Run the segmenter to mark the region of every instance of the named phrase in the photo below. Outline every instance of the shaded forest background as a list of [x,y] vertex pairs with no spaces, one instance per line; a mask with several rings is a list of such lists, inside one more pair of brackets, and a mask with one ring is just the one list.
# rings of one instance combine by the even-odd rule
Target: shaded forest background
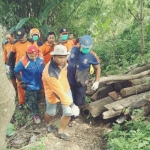
[[147,63],[150,55],[150,13],[150,5],[149,0],[81,0],[39,0],[0,0],[0,22],[3,27],[6,27],[7,30],[15,31],[18,27],[24,27],[28,32],[33,27],[39,28],[42,34],[42,37],[46,36],[48,31],[55,31],[58,37],[60,28],[65,27],[71,32],[74,33],[76,38],[81,36],[85,34],[88,34],[92,36],[94,40],[94,45],[93,49],[99,56],[101,60],[101,64],[102,70],[103,75],[110,74],[116,74],[126,69],[126,67],[134,64],[141,65]]
[[[81,0],[23,0],[0,0],[0,23],[6,30],[15,31],[21,27],[25,28],[28,33],[32,27],[38,28],[41,32],[41,38],[44,38],[49,31],[55,31],[58,39],[59,33],[60,28],[64,27],[68,28],[70,33],[74,33],[76,38],[81,36],[85,34],[88,34],[92,36],[94,42],[93,46],[93,50],[97,53],[101,60],[102,75],[117,74],[121,73],[127,70],[129,66],[140,66],[148,63],[150,56],[150,4],[149,0]],[[139,125],[137,122],[132,124],[127,124],[130,128],[134,128],[134,125],[143,129],[146,129],[146,134],[137,134],[142,136],[148,134],[149,127],[148,125],[147,129],[141,121]],[[108,138],[109,146],[114,146],[113,144],[116,143],[116,138],[113,143],[112,138],[115,134],[118,138],[119,133],[115,130],[120,129],[117,125],[114,130],[114,134],[110,134],[110,142]],[[15,113],[17,122],[19,122],[24,114]],[[121,143],[125,143],[125,145],[120,145],[123,147],[128,146],[128,142],[124,142],[118,140],[118,145]],[[137,135],[133,134],[135,141],[140,144]],[[130,137],[128,141],[132,141]],[[120,149],[115,147],[114,149]]]

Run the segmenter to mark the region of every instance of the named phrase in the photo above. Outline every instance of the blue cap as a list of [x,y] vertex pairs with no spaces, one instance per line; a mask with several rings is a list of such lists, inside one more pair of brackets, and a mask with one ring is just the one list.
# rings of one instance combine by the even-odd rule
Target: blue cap
[[92,46],[93,41],[92,40],[91,36],[87,35],[85,35],[82,37],[81,38],[80,44],[81,42],[81,47],[86,48],[91,48]]

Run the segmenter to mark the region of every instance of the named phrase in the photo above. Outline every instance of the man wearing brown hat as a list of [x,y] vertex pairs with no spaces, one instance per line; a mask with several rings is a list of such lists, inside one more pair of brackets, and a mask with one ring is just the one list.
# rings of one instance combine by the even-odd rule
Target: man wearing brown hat
[[[10,67],[13,62],[14,61],[16,62],[14,63],[17,64],[20,59],[24,56],[26,55],[26,50],[28,46],[32,45],[34,41],[29,39],[27,39],[27,34],[24,29],[21,28],[17,30],[16,33],[17,40],[14,43],[11,51],[10,54],[7,64],[7,71],[9,72]],[[21,86],[18,80],[17,81],[17,88],[18,94],[19,104],[19,108],[22,108],[22,106],[24,103],[24,91]],[[15,55],[16,56],[16,60],[14,60],[14,59]]]
[[52,132],[54,128],[53,127],[50,123],[53,115],[54,116],[56,115],[58,110],[57,107],[57,103],[60,102],[62,107],[63,115],[62,115],[60,123],[60,127],[58,131],[58,137],[65,140],[69,140],[70,139],[69,136],[64,133],[64,131],[68,124],[72,115],[77,116],[79,115],[79,108],[74,104],[72,99],[72,95],[68,81],[67,76],[67,66],[66,62],[67,56],[68,55],[71,53],[67,52],[67,50],[65,46],[61,45],[56,45],[53,52],[49,53],[53,56],[50,62],[46,65],[44,69],[42,78],[45,92],[46,102],[46,106],[45,119],[47,127],[49,132]]

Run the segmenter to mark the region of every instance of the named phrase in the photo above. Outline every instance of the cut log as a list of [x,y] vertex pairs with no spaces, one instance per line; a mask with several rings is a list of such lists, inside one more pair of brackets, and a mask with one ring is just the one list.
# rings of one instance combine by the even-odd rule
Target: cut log
[[132,86],[138,85],[150,82],[150,77],[148,77],[150,76],[141,78],[137,79],[131,80],[130,81],[132,84]]
[[113,102],[114,102],[112,98],[108,96],[109,97],[102,98],[104,99],[100,99],[97,101],[93,102],[89,104],[88,103],[87,110],[89,110],[92,116],[95,117],[100,116],[98,115],[103,114],[101,113],[107,110],[104,106],[104,105],[109,104]]
[[145,99],[145,96],[139,100],[135,102],[131,105],[129,107],[125,112],[124,114],[126,115],[131,113],[134,109],[137,109],[143,107],[143,111],[144,109],[143,114],[145,117],[150,111],[150,101],[147,99]]
[[90,90],[88,91],[87,89],[86,94],[88,96],[92,96],[95,92],[96,91]]
[[115,91],[109,93],[108,94],[112,99],[116,101],[117,100],[119,96],[117,92]]
[[[106,81],[105,83],[108,85],[121,82],[120,80],[116,80],[112,81]],[[103,83],[103,82],[102,81],[102,83]]]
[[149,93],[150,92],[146,92],[144,93],[143,93],[131,96],[118,101],[112,102],[114,103],[104,105],[104,107],[106,107],[108,109],[113,110],[111,109],[116,110],[120,110],[128,107],[132,104],[140,99],[145,95],[148,95]]
[[123,82],[122,83],[122,84],[124,88],[131,87],[132,87],[132,83],[128,80]]
[[119,92],[120,92],[120,91],[123,87],[123,86],[121,82],[117,82],[119,83],[114,83],[113,86],[114,91]]
[[108,96],[108,93],[113,91],[113,88],[110,86],[105,86],[107,87],[103,87],[101,88],[89,98],[93,101],[95,101],[101,99]]
[[144,92],[150,90],[150,83],[146,83],[144,84],[143,84],[131,87],[127,88],[125,88],[121,89],[120,94],[122,97],[126,97],[132,95]]
[[124,71],[125,74],[129,73],[130,71],[138,67],[138,64],[134,64],[134,65],[129,66],[128,65]]
[[117,75],[119,76],[116,75],[108,77],[104,77],[100,78],[100,85],[102,82],[113,81],[117,81],[130,80],[140,78],[145,76],[149,74],[150,74],[150,70],[149,70],[142,72],[138,74],[132,75]]
[[138,74],[139,73],[150,69],[150,64],[146,64],[148,65],[141,66],[131,70],[131,71],[126,74]]
[[[95,92],[96,93],[95,91],[91,90],[92,84],[94,83],[90,82],[87,87],[86,95],[88,96],[92,96]],[[101,87],[106,87],[107,86],[106,83],[101,83],[100,85],[99,83],[99,88],[97,89],[103,88]]]
[[125,122],[127,118],[128,117],[123,115],[119,117],[116,121],[118,124],[121,124]]
[[106,111],[102,113],[103,119],[107,119],[112,118],[118,116],[122,113],[122,110],[116,111],[112,109],[107,111]]
[[106,81],[107,86],[108,85],[113,84],[121,83],[124,88],[127,87],[131,87],[132,85],[132,83],[128,80],[124,81]]

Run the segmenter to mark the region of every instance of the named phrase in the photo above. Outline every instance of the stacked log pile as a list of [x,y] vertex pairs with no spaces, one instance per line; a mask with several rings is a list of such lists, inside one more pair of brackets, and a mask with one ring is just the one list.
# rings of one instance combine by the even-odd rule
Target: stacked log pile
[[[146,112],[144,113],[147,114],[150,110],[150,108],[148,112],[147,109],[148,105],[149,107],[150,97],[150,68],[150,64],[147,64],[147,65],[135,68],[136,69],[131,69],[128,73],[120,75],[113,75],[106,77],[101,77],[99,87],[97,91],[91,91],[90,88],[92,84],[92,80],[89,84],[88,87],[86,94],[91,100],[92,102],[87,105],[87,108],[90,112],[93,117],[98,117],[96,116],[102,115],[103,119],[106,119],[122,115],[125,115],[135,108],[143,107],[144,106]],[[131,110],[129,112],[125,111],[127,110]]]

